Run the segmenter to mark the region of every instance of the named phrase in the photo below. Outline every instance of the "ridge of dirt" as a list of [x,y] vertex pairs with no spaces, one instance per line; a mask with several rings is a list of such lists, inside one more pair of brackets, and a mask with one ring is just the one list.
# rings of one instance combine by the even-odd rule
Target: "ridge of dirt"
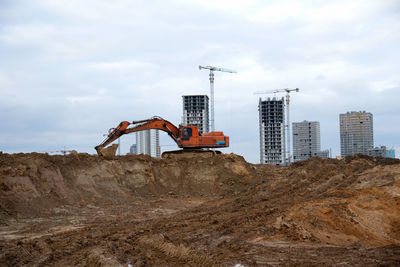
[[234,266],[239,263],[245,266],[288,265],[352,265],[367,266],[400,264],[400,161],[393,159],[376,159],[360,155],[348,157],[343,160],[313,158],[284,167],[248,164],[242,157],[233,154],[210,156],[188,155],[162,159],[154,159],[147,156],[127,156],[104,159],[86,154],[63,156],[51,156],[43,154],[1,154],[0,159],[0,251],[0,265],[22,265],[45,266],[63,265],[92,266],[128,265],[137,266]]
[[256,168],[244,161],[242,157],[235,155],[194,156],[189,154],[173,159],[156,159],[145,155],[116,157],[105,159],[96,156],[85,154],[73,154],[65,156],[50,156],[46,154],[33,153],[29,154],[0,154],[0,206],[2,211],[0,219],[9,216],[34,216],[42,212],[48,216],[51,209],[64,205],[74,205],[85,206],[89,204],[114,204],[123,203],[138,196],[146,197],[167,195],[188,197],[215,196],[237,194],[254,182],[256,175]]

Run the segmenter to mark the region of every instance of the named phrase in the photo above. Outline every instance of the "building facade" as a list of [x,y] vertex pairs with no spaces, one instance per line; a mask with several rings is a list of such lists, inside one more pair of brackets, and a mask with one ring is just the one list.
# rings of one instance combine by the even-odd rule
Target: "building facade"
[[151,130],[146,130],[137,132],[136,135],[136,154],[144,154],[149,155],[152,157],[160,158],[160,153],[159,134],[159,130],[155,129],[149,129]]
[[374,157],[382,157],[382,158],[386,157],[386,151],[387,151],[385,146],[379,146],[381,147],[377,147],[368,149],[366,154],[369,156]]
[[198,126],[199,131],[200,135],[202,133],[209,132],[209,99],[207,95],[182,95],[183,106],[183,110],[182,125],[186,126],[191,125]]
[[395,158],[395,151],[392,147],[392,149],[388,149],[386,152],[386,157],[389,158]]
[[367,155],[373,157],[391,158],[395,158],[395,153],[394,149],[387,149],[386,146],[381,146],[379,147],[371,148],[367,150]]
[[130,152],[128,153],[133,154],[137,154],[137,145],[136,144],[132,144],[130,148]]
[[259,104],[258,108],[259,114],[260,142],[260,163],[265,164],[286,165],[285,146],[285,111],[284,98],[277,99],[276,97],[265,100],[259,99]]
[[330,150],[324,150],[317,152],[315,156],[322,158],[330,158]]
[[367,150],[373,148],[374,144],[373,139],[373,117],[371,113],[363,111],[361,112],[356,112],[352,111],[344,114],[339,114],[340,124],[340,134],[341,152],[341,156],[344,157],[355,154],[367,154]]
[[296,122],[292,123],[293,147],[293,158],[294,162],[298,161],[305,160],[314,156],[324,155],[320,150],[320,126],[319,122],[315,121],[305,121],[301,122]]

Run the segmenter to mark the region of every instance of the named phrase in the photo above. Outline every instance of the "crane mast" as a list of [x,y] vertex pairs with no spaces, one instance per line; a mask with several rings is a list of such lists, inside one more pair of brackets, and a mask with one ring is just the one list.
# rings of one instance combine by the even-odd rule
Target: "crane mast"
[[256,94],[268,94],[272,93],[274,94],[284,92],[286,93],[286,117],[287,117],[286,121],[287,121],[286,125],[287,151],[288,155],[287,155],[289,165],[291,162],[291,150],[290,131],[290,107],[289,109],[290,101],[290,92],[295,91],[295,92],[299,92],[299,88],[292,89],[286,88],[282,89],[280,89],[265,91],[258,91],[253,93]]
[[214,71],[218,71],[232,73],[237,73],[236,71],[228,69],[210,66],[203,66],[199,65],[199,70],[203,69],[207,69],[210,70],[209,76],[210,84],[210,102],[211,115],[210,124],[211,132],[214,132],[215,130],[215,125],[214,106]]

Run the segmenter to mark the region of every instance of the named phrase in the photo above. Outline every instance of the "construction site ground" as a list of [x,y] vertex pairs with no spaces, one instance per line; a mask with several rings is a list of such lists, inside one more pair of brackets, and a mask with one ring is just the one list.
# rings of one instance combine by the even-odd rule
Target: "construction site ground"
[[273,266],[277,265],[400,266],[400,161],[395,159],[375,159],[360,155],[348,157],[344,160],[314,158],[285,167],[249,164],[242,157],[232,154],[190,153],[170,156],[165,159],[156,159],[141,155],[102,158],[92,155],[75,153],[65,156],[52,156],[45,154],[0,154],[0,266]]

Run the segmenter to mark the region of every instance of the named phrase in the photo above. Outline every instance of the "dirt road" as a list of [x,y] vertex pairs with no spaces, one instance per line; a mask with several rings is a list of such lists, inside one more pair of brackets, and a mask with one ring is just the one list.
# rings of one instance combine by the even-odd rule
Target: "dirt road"
[[363,266],[400,265],[400,164],[398,160],[378,160],[361,156],[351,157],[341,161],[315,158],[294,164],[290,168],[251,165],[237,155],[189,156],[159,160],[143,156],[119,157],[106,160],[85,154],[65,156],[51,156],[40,154],[1,154],[0,159],[0,266],[54,266],[59,265],[80,266],[209,266],[330,265],[356,265]]

